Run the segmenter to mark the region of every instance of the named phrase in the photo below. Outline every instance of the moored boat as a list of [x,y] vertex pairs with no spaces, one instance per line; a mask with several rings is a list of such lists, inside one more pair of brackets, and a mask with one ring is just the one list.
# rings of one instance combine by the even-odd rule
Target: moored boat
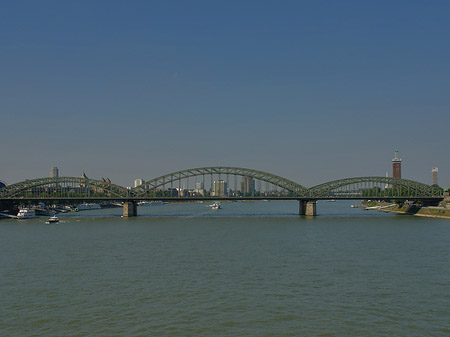
[[77,209],[78,211],[83,210],[100,209],[102,207],[98,204],[92,203],[82,203],[77,206]]
[[163,201],[140,201],[142,202],[138,202],[138,206],[162,206],[164,205]]
[[25,208],[21,208],[23,209],[20,209],[17,215],[18,220],[19,219],[24,219],[33,218],[37,215],[36,214],[34,209]]

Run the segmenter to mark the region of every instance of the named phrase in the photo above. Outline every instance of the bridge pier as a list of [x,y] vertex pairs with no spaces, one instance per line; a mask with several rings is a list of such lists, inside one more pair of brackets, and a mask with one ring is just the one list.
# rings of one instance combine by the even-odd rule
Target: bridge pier
[[307,201],[303,200],[299,200],[299,215],[304,216],[302,215],[306,215],[306,205]]
[[132,217],[137,216],[137,202],[135,201],[129,201],[123,203],[123,217]]
[[317,209],[316,204],[317,206],[317,201],[315,200],[300,200],[299,203],[299,215],[314,216],[318,215],[317,214]]

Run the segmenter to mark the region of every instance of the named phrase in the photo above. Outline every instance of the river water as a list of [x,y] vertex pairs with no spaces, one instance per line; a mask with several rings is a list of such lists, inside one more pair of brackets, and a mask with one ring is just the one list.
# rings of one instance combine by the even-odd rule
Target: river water
[[317,218],[299,217],[297,202],[271,202],[223,202],[221,210],[215,211],[203,204],[179,204],[139,207],[137,218],[121,218],[121,209],[103,209],[60,215],[61,223],[47,226],[44,218],[25,220],[0,219],[0,336],[299,336],[450,336],[450,220],[433,219],[381,213],[350,208],[350,202],[319,202]]

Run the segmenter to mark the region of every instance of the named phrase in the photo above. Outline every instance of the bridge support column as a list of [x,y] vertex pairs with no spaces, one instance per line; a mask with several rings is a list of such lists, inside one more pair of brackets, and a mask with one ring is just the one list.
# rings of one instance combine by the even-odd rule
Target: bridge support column
[[300,200],[299,203],[299,215],[314,216],[318,215],[317,214],[316,206],[317,202],[318,201],[312,200]]
[[299,203],[299,215],[306,215],[306,209],[307,201],[303,200],[300,200]]
[[137,216],[137,203],[136,201],[133,201],[129,202],[124,202],[123,207],[123,217],[132,217]]
[[316,209],[317,201],[308,201],[306,204],[306,216],[316,216],[317,214]]

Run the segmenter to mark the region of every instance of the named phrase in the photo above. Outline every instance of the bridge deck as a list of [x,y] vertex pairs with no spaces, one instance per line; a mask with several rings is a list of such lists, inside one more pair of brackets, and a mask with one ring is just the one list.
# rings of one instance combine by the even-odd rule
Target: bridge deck
[[444,196],[428,196],[424,197],[416,196],[371,196],[367,197],[359,196],[344,196],[316,197],[301,197],[297,196],[277,197],[216,197],[212,196],[202,197],[137,197],[131,196],[129,197],[55,197],[5,198],[0,198],[0,201],[6,201],[23,202],[28,201],[32,202],[39,201],[100,201],[161,201],[174,202],[197,201],[261,201],[265,200],[278,201],[296,201],[327,200],[409,200],[413,201],[418,200],[443,200]]

